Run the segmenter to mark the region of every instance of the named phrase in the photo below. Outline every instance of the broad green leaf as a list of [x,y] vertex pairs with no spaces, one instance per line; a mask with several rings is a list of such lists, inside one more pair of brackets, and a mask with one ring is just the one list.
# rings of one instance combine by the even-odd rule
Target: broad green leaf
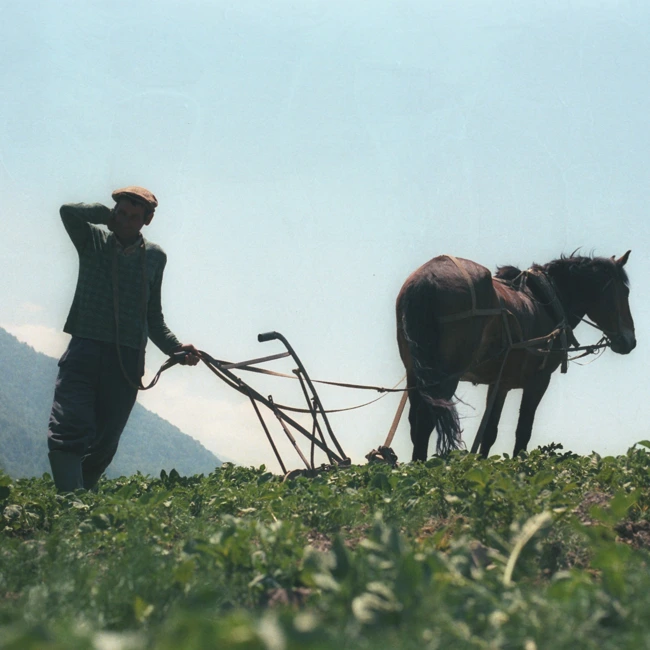
[[143,624],[150,616],[153,612],[155,608],[153,604],[148,603],[139,596],[136,596],[133,605],[134,615],[137,621]]
[[189,559],[182,562],[175,567],[172,574],[175,581],[184,586],[188,584],[192,579],[196,569],[196,565],[194,559]]

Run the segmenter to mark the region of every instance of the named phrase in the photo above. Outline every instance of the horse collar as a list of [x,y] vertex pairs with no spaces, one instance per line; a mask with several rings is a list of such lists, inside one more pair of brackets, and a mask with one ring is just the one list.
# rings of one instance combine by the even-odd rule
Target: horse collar
[[534,295],[536,292],[541,299],[537,298],[540,303],[549,310],[552,317],[557,322],[557,327],[562,329],[565,332],[569,345],[578,347],[579,343],[574,334],[572,328],[569,323],[566,312],[559,298],[553,282],[543,270],[531,268],[523,272],[526,277],[527,283]]

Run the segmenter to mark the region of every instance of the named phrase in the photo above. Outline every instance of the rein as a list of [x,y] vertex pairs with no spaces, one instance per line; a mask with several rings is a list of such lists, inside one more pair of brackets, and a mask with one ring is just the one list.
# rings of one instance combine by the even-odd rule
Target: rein
[[[563,353],[562,372],[566,372],[566,362],[578,360],[610,345],[606,332],[596,344],[579,346],[568,323],[555,289],[544,273],[530,269],[521,273],[522,278],[534,277],[548,301],[544,304],[552,309],[559,322],[559,326],[548,335],[525,341],[513,342],[507,315],[516,316],[504,307],[485,309],[477,308],[475,291],[469,274],[455,257],[447,255],[462,273],[470,288],[472,306],[470,310],[441,318],[444,323],[475,317],[502,315],[508,346],[492,360],[504,355],[495,386],[499,384],[510,350],[523,349],[535,354]],[[140,390],[149,390],[155,386],[164,372],[180,362],[187,353],[181,352],[173,354],[163,363],[150,383],[145,387],[141,380],[137,384],[130,379],[122,361],[119,340],[119,301],[117,251],[115,246],[113,252],[113,269],[114,310],[116,325],[116,344],[119,363],[125,378],[131,386]],[[295,372],[291,375],[255,367],[257,363],[287,357],[290,353],[283,353],[236,363],[215,359],[203,351],[199,351],[200,360],[213,371],[235,369],[289,379],[300,379]],[[412,388],[397,388],[403,378],[392,387],[320,380],[314,379],[313,383],[360,390],[373,390],[383,394],[373,400],[350,407],[328,410],[324,413],[336,413],[359,409],[377,402],[390,393],[404,393],[398,412],[403,410],[408,393]],[[142,308],[143,334],[145,330],[147,294],[146,256],[144,241],[141,245],[142,283]],[[311,413],[307,409],[278,404],[278,408],[299,413]],[[143,374],[145,339],[141,344],[138,371]],[[562,346],[553,350],[552,344],[560,336]],[[580,319],[596,329],[603,330],[585,318]],[[584,352],[569,359],[568,352]],[[395,421],[390,429],[393,434],[396,427]],[[575,345],[568,345],[569,340]],[[468,372],[464,370],[459,376]]]
[[[509,339],[509,346],[504,350],[505,356],[500,369],[499,379],[510,349],[527,349],[531,352],[542,354],[548,354],[552,352],[582,352],[584,353],[568,359],[572,361],[577,360],[608,346],[610,341],[604,335],[596,344],[563,348],[555,351],[548,348],[559,334],[557,329],[546,336],[516,343]],[[250,372],[294,380],[298,379],[296,374],[288,374],[257,367],[254,364],[287,357],[289,353],[283,353],[236,363],[232,363],[216,359],[204,351],[199,350],[199,356],[202,362],[213,371],[221,369],[237,369]],[[396,388],[406,377],[402,377],[394,386],[389,387],[312,379],[313,383],[332,386],[362,390],[372,390],[382,393],[379,397],[364,403],[345,408],[326,410],[325,413],[338,413],[362,408],[378,401],[391,393],[402,393],[403,397],[398,410],[400,414],[404,407],[409,391],[416,387]],[[139,390],[149,389],[156,385],[162,373],[180,362],[187,352],[178,352],[170,356],[161,366],[152,380],[147,387]],[[308,409],[277,404],[279,408],[298,413],[311,413]],[[495,357],[481,362],[492,361],[499,357],[501,353]],[[546,348],[538,347],[544,343],[548,344]],[[465,370],[457,375],[462,376],[468,370]],[[588,321],[584,321],[593,326],[598,327]]]
[[570,351],[575,352],[583,352],[582,354],[570,358],[569,361],[575,361],[591,354],[595,354],[599,350],[603,349],[611,345],[611,340],[607,333],[600,327],[585,317],[584,317],[579,320],[604,334],[599,341],[595,344],[575,347]]
[[[199,350],[199,357],[211,370],[220,369],[234,369],[288,379],[297,380],[298,376],[255,367],[254,364],[286,357],[288,353],[283,353],[236,363],[232,363],[216,359],[204,351]],[[402,377],[394,386],[389,387],[312,379],[312,383],[362,390],[373,390],[383,394],[373,400],[351,407],[328,410],[325,413],[336,413],[359,409],[374,403],[391,393],[403,393],[403,403],[408,393],[415,387],[407,388],[396,388],[406,377]],[[572,361],[577,360],[608,346],[610,341],[604,336],[595,344],[568,348],[554,351],[558,352],[585,352],[568,360]],[[187,353],[182,351],[173,354],[163,363],[146,389],[150,389],[157,384],[163,372],[178,364]],[[517,343],[511,343],[511,347],[505,350],[506,356],[510,348],[519,349],[546,342],[551,342],[557,335],[557,329],[547,336]],[[276,404],[280,408],[299,413],[310,413],[308,409]],[[552,350],[544,349],[534,350],[541,354],[548,354]],[[463,371],[459,376],[467,372]],[[405,408],[402,403],[401,409]]]

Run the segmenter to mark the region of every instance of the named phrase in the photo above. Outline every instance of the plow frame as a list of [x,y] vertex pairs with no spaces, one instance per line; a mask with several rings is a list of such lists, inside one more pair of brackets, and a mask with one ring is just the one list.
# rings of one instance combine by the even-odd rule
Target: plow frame
[[[199,354],[202,361],[216,376],[240,393],[248,397],[281,468],[286,477],[295,473],[313,475],[319,471],[336,467],[349,467],[351,463],[350,458],[346,455],[334,433],[320,398],[303,364],[293,348],[281,333],[273,331],[257,335],[259,343],[278,340],[285,346],[287,352],[236,363],[225,362],[215,359],[202,350]],[[297,367],[292,371],[299,382],[303,396],[307,405],[306,409],[286,406],[276,403],[271,395],[265,397],[231,371],[238,369],[273,375],[280,374],[255,367],[259,364],[291,356]],[[296,470],[288,472],[261,411],[258,404],[264,405],[271,411],[278,421],[284,433],[305,466],[305,470]],[[285,412],[292,411],[311,415],[311,432]],[[303,436],[310,442],[309,459],[298,445],[294,432]],[[317,467],[315,463],[315,453],[316,447],[325,453],[329,463]]]

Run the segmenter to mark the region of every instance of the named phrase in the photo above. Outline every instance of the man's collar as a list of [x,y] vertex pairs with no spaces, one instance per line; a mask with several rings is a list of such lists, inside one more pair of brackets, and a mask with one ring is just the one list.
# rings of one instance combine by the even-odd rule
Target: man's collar
[[122,244],[114,233],[111,234],[114,240],[114,244],[119,252],[124,255],[130,255],[134,253],[142,247],[144,247],[144,238],[141,233],[133,244],[125,247]]

